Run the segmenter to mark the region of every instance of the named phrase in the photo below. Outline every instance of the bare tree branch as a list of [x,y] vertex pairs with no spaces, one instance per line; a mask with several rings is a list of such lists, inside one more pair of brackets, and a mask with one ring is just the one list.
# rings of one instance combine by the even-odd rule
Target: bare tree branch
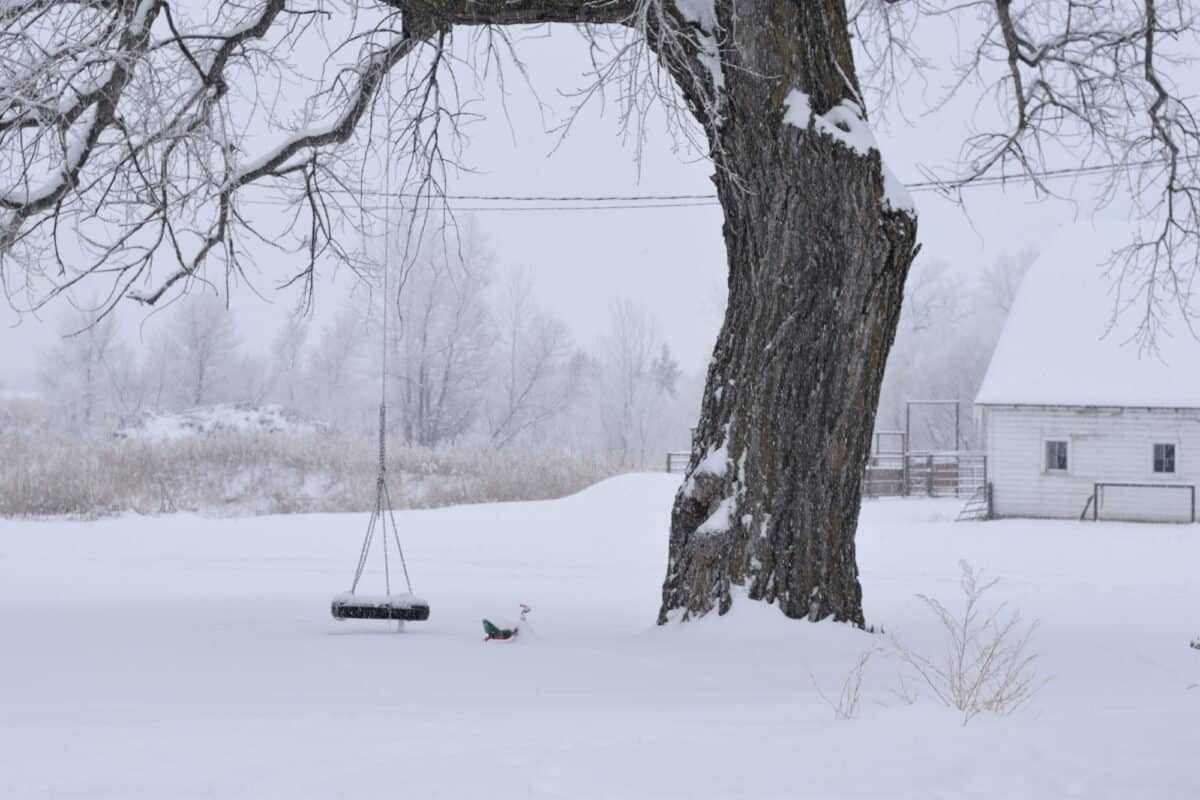
[[[551,22],[627,29],[633,37],[597,63],[595,85],[578,97],[581,104],[599,87],[625,79],[622,101],[630,120],[652,100],[674,108],[674,82],[681,83],[688,106],[712,135],[717,125],[721,72],[715,19],[690,19],[666,0],[393,0],[352,3],[356,30],[335,41],[327,67],[348,46],[360,49],[353,62],[323,73],[319,87],[303,99],[305,122],[269,146],[246,131],[244,100],[229,94],[233,81],[286,80],[288,54],[329,11],[288,7],[284,0],[230,0],[219,5],[215,20],[186,14],[166,0],[79,0],[7,4],[0,19],[0,56],[0,173],[13,178],[0,179],[0,278],[9,297],[24,291],[33,309],[95,275],[113,282],[102,316],[123,296],[154,305],[179,283],[202,279],[204,264],[218,254],[229,276],[241,275],[239,238],[247,236],[304,256],[304,263],[284,284],[303,283],[307,297],[318,260],[327,253],[351,262],[334,233],[354,208],[344,200],[357,187],[346,179],[339,149],[355,136],[376,137],[372,116],[384,89],[394,92],[382,137],[401,144],[391,155],[401,168],[403,189],[425,210],[437,207],[446,191],[445,170],[459,159],[458,130],[466,115],[454,102],[459,93],[449,54],[449,31],[456,26],[487,29]],[[260,227],[237,200],[260,183],[290,190],[296,203],[286,229],[300,244],[291,250],[279,232]],[[248,113],[272,117],[260,91]],[[72,239],[85,256],[65,255],[61,244]],[[648,42],[660,53],[655,64],[640,55]],[[407,237],[415,247],[425,236],[423,225]],[[690,133],[690,121],[678,116],[677,128]],[[403,74],[388,78],[403,63]]]
[[936,65],[936,60],[913,49],[911,34],[922,19],[951,24],[968,42],[959,48],[967,57],[954,65],[955,79],[935,109],[968,91],[976,93],[981,85],[1003,114],[999,126],[988,110],[982,129],[966,140],[955,170],[941,177],[951,197],[975,181],[1000,175],[1029,180],[1040,195],[1055,193],[1042,177],[1048,167],[1072,160],[1083,166],[1114,163],[1120,167],[1099,189],[1102,206],[1119,197],[1132,198],[1140,229],[1135,240],[1113,255],[1114,316],[1130,311],[1139,315],[1138,343],[1147,348],[1172,317],[1190,327],[1197,316],[1190,299],[1200,256],[1200,136],[1190,92],[1173,81],[1195,73],[1199,30],[1193,1],[1067,0],[1017,3],[1012,0],[967,0],[949,4],[925,0],[861,0],[851,11],[856,29],[870,37],[861,43],[876,84],[891,92],[897,77],[918,74]]

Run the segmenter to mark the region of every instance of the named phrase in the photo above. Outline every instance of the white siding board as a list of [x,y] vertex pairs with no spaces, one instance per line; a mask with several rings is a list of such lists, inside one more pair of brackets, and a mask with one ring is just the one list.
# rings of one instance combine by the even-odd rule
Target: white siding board
[[[1013,516],[1078,518],[1097,482],[1117,482],[1200,485],[1200,410],[1010,406],[984,406],[982,410],[990,482],[993,486],[993,509],[996,516]],[[1108,491],[1101,513],[1109,518],[1148,519],[1183,519],[1189,512],[1189,494],[1182,491]],[[1070,466],[1066,474],[1044,472],[1044,442],[1049,439],[1065,439],[1070,442]],[[1151,444],[1156,441],[1177,444],[1175,475],[1153,474]]]

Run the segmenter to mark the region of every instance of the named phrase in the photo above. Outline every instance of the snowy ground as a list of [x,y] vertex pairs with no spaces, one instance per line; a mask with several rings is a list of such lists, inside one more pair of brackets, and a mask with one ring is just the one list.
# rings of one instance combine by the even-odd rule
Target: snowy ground
[[198,407],[179,412],[145,412],[131,424],[115,432],[114,436],[119,439],[152,440],[172,440],[217,434],[239,433],[244,434],[267,433],[311,433],[328,429],[325,423],[308,419],[298,413],[273,404],[260,406],[251,404],[217,404]]
[[[936,650],[940,632],[915,593],[929,593],[957,606],[958,559],[965,558],[1004,580],[994,593],[1041,622],[1035,643],[1041,671],[1052,680],[1028,706],[1011,717],[980,716],[968,724],[924,694],[912,705],[894,695],[898,665],[880,657],[868,667],[861,718],[836,722],[812,682],[834,695],[856,656],[883,639],[838,625],[789,622],[772,609],[743,602],[730,617],[663,629],[652,626],[664,566],[666,522],[677,477],[644,475],[615,478],[567,500],[406,512],[400,516],[416,590],[432,602],[433,618],[397,636],[369,623],[337,623],[328,617],[328,598],[346,588],[365,518],[351,514],[209,520],[190,515],[86,522],[0,522],[0,798],[332,798],[336,797],[791,798],[1192,798],[1200,796],[1200,688],[1200,653],[1186,646],[1200,631],[1200,527],[1051,522],[951,523],[957,505],[943,502],[881,501],[865,505],[859,542],[868,619],[920,649]],[[530,603],[536,634],[511,644],[481,643],[480,616],[515,613],[517,602]]]

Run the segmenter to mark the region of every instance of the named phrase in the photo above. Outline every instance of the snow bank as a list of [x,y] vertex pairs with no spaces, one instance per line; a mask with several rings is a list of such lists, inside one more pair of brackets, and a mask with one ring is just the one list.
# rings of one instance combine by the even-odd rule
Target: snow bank
[[1106,272],[1113,251],[1134,240],[1128,224],[1099,221],[1065,227],[1051,246],[1034,263],[1023,280],[1000,337],[976,400],[979,405],[1005,404],[1200,408],[1200,345],[1177,310],[1168,305],[1156,310],[1163,315],[1167,330],[1159,337],[1157,352],[1142,352],[1132,339],[1144,309],[1140,303],[1127,308],[1113,291],[1117,275]]
[[115,432],[114,437],[122,439],[137,439],[166,440],[223,433],[309,433],[328,430],[327,424],[309,419],[300,414],[276,405],[219,404],[195,408],[178,413],[160,412],[146,412],[130,425]]

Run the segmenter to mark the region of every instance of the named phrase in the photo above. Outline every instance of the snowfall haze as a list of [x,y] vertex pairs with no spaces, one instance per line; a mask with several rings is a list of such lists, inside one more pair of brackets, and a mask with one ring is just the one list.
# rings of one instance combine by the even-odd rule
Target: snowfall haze
[[[1200,339],[1193,285],[1200,270],[1200,134],[1189,106],[1200,86],[1200,3],[992,2],[944,5],[924,0],[415,0],[237,4],[0,1],[0,442],[0,799],[437,797],[1170,800],[1200,797],[1200,541],[1194,467],[1200,442]],[[112,46],[56,84],[67,51],[42,47],[74,13],[117,19],[116,28],[62,29]],[[229,38],[173,34],[238,23],[223,36],[249,38],[216,79],[202,68]],[[162,156],[108,193],[90,177],[141,152]],[[177,224],[148,254],[136,214]],[[192,127],[162,127],[177,105],[201,115]],[[414,95],[435,99],[433,117],[413,116]],[[231,197],[229,229],[204,237]],[[73,273],[103,250],[92,275]],[[287,150],[303,136],[334,139]]]

